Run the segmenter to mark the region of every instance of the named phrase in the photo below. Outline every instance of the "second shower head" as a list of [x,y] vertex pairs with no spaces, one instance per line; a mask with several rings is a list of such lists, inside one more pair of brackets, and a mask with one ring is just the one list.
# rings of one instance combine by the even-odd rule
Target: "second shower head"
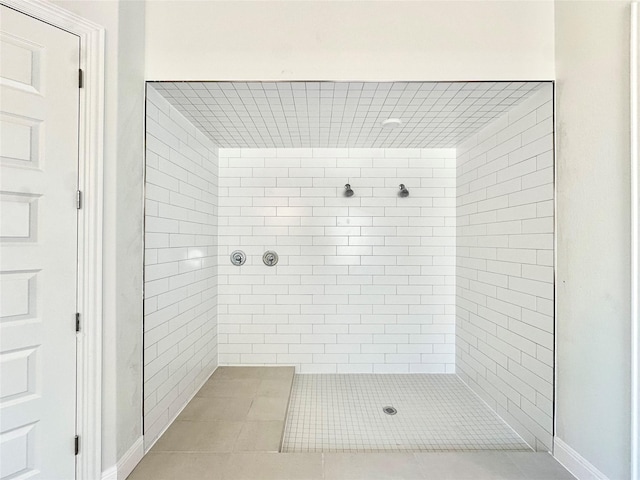
[[409,192],[407,188],[406,188],[404,184],[400,184],[399,187],[399,191],[398,196],[403,197],[407,197],[409,196]]
[[346,184],[345,187],[344,196],[346,197],[350,197],[354,195],[354,193],[352,189],[351,188],[350,184]]

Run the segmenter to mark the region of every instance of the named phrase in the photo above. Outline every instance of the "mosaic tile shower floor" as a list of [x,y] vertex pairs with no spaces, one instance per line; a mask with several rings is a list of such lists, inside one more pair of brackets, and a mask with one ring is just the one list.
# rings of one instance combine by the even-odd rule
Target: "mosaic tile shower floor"
[[[505,423],[494,413],[455,375],[412,374],[408,375],[371,375],[365,374],[353,375],[295,375],[286,423],[282,452],[357,452],[468,451],[494,450],[530,451],[528,445]],[[396,415],[388,415],[382,411],[388,405],[398,410]]]

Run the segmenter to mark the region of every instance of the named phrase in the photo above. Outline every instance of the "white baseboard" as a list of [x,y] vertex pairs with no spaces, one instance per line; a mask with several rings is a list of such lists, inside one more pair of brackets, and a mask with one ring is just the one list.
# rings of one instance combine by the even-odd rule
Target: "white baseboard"
[[[144,436],[140,436],[131,447],[119,460],[116,465],[109,468],[102,472],[101,480],[125,480],[131,473],[144,456],[146,454],[144,446]],[[213,374],[218,367],[217,364],[209,376],[204,379],[200,385],[196,388],[191,396],[171,420],[160,434],[156,438],[153,443],[147,450],[148,451],[176,419],[181,412]]]
[[131,473],[144,456],[144,447],[143,438],[141,435],[134,443],[126,453],[118,460],[117,464],[102,472],[101,480],[125,480]]
[[117,464],[117,480],[125,480],[131,473],[144,456],[144,446],[143,437],[141,435],[126,453],[120,459]]
[[117,465],[113,465],[113,466],[102,472],[101,480],[117,480]]
[[579,480],[608,480],[608,478],[594,466],[558,437],[554,437],[554,450],[553,455],[556,460],[560,463],[572,474]]

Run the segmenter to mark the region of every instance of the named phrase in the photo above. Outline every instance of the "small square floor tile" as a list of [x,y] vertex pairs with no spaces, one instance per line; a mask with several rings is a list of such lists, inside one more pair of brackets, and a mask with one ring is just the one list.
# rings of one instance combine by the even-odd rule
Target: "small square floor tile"
[[[501,450],[531,451],[528,445],[501,419],[492,411],[455,375],[440,375],[418,374],[405,375],[391,374],[386,375],[366,374],[339,375],[331,374],[318,375],[309,374],[294,376],[283,445],[283,452],[365,452],[464,451]],[[384,412],[384,407],[393,407],[392,416]]]

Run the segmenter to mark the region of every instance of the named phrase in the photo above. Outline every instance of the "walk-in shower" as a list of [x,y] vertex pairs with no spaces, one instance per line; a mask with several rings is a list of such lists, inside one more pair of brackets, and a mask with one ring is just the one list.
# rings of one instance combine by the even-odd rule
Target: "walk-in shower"
[[[145,230],[145,443],[152,444],[217,366],[294,366],[297,374],[278,388],[291,391],[281,450],[288,452],[468,451],[473,450],[550,450],[553,435],[554,227],[553,84],[540,82],[153,82],[147,85],[146,217]],[[231,378],[227,369],[221,383],[252,399],[269,398],[269,384],[263,387],[253,378]]]

